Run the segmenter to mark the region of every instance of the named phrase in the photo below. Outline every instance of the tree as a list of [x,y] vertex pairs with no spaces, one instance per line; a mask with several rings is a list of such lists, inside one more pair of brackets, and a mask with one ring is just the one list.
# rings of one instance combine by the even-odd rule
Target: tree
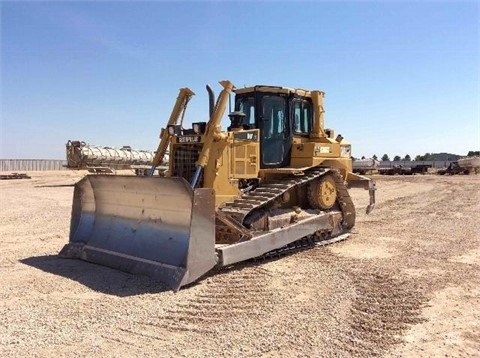
[[397,155],[393,158],[393,161],[400,161],[401,159],[401,157]]
[[423,155],[418,155],[415,157],[415,161],[435,161],[436,159],[434,154],[426,153]]
[[390,161],[390,160],[387,154],[385,154],[383,155],[381,160],[384,161]]
[[467,155],[467,157],[478,156],[480,155],[480,151],[469,151]]
[[378,160],[378,157],[374,154],[372,158],[372,159],[377,160]]
[[406,161],[411,161],[411,158],[409,154],[407,154],[404,158],[403,160]]

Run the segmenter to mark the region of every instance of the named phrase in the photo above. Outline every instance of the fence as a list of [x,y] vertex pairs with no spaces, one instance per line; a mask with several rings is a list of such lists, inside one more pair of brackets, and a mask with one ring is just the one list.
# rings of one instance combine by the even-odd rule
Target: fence
[[62,170],[67,169],[63,166],[67,164],[66,160],[49,160],[21,159],[0,159],[0,171],[39,171]]

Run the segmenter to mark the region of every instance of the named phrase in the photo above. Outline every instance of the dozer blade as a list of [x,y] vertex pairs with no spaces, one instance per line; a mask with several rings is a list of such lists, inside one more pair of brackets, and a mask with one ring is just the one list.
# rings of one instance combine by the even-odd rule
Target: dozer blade
[[212,189],[200,189],[192,190],[188,182],[181,178],[138,177],[130,176],[88,175],[75,185],[71,219],[69,243],[59,253],[60,257],[76,258],[118,269],[127,272],[146,275],[166,284],[175,291],[181,287],[196,280],[216,265],[217,260],[215,252],[215,219],[214,194]]

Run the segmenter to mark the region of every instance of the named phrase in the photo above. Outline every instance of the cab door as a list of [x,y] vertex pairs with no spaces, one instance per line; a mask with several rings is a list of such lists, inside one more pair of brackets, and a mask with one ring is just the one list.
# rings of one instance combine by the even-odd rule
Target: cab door
[[291,133],[288,121],[287,101],[284,97],[276,95],[263,95],[261,102],[261,111],[258,126],[260,130],[261,142],[261,168],[276,167],[283,167],[289,165],[291,146]]

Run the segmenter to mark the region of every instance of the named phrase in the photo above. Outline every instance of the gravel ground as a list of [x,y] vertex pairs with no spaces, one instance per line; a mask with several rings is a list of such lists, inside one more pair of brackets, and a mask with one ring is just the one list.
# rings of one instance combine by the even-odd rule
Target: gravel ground
[[317,247],[274,260],[240,265],[207,277],[191,287],[173,293],[147,278],[128,274],[85,262],[58,258],[56,254],[68,240],[73,184],[84,172],[30,172],[32,179],[0,181],[0,275],[0,357],[93,356],[98,357],[139,356],[144,357],[334,357],[385,356],[460,357],[477,356],[480,349],[480,191],[480,176],[443,176],[377,177],[377,208],[369,217],[363,213],[368,201],[367,191],[352,189],[351,194],[357,207],[357,223],[349,240],[325,247]]

